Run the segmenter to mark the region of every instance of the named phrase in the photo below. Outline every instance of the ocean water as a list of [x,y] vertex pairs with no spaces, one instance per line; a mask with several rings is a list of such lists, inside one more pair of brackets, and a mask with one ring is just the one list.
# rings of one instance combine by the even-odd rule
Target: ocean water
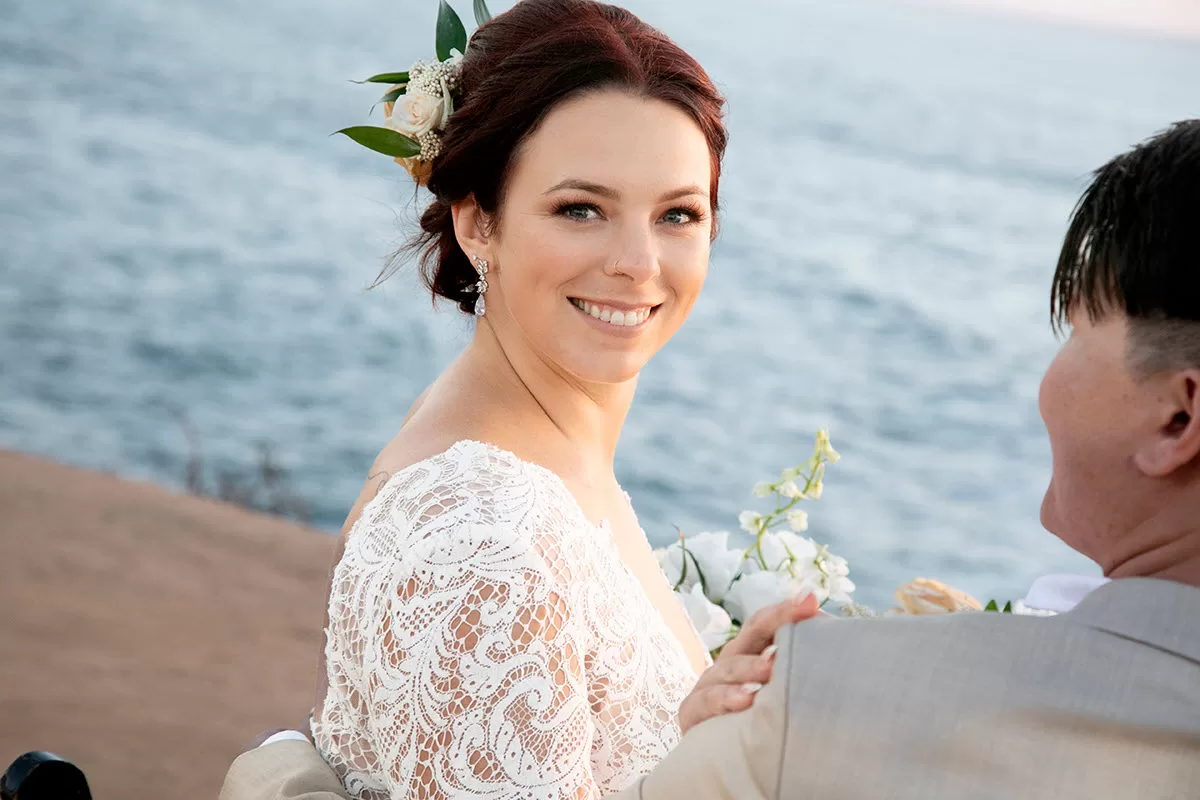
[[[871,0],[743,2],[630,0],[628,6],[671,34],[701,60],[728,95],[732,138],[723,189],[726,214],[705,293],[685,328],[647,369],[619,451],[618,472],[656,545],[684,530],[734,529],[752,483],[808,456],[815,427],[828,424],[844,459],[829,471],[825,497],[810,509],[813,536],[849,558],[862,600],[884,605],[893,586],[916,575],[940,576],[980,596],[1017,596],[1042,571],[1093,569],[1038,526],[1038,507],[1049,473],[1049,449],[1036,409],[1037,382],[1057,346],[1048,324],[1048,282],[1069,212],[1091,169],[1175,119],[1200,115],[1200,45]],[[363,121],[376,92],[346,80],[401,67],[432,52],[434,0],[204,0],[0,0],[0,445],[180,487],[189,450],[183,419],[197,432],[207,464],[234,469],[254,466],[257,442],[269,442],[322,528],[338,528],[379,448],[393,435],[411,402],[468,339],[470,323],[448,308],[436,313],[410,273],[365,291],[413,215],[413,191],[397,167],[328,132]]]

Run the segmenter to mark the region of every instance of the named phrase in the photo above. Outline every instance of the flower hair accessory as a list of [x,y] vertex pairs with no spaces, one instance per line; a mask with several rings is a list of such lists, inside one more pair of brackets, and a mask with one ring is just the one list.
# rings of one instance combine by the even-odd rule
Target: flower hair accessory
[[[436,59],[418,61],[406,72],[381,73],[358,83],[390,83],[390,89],[380,99],[386,115],[382,126],[354,126],[337,131],[371,150],[390,156],[408,171],[419,186],[425,186],[432,171],[432,163],[441,151],[441,141],[451,116],[461,100],[461,61],[468,45],[467,33],[461,20],[446,0],[440,0],[436,29]],[[485,0],[474,0],[474,12],[478,26],[492,18]]]

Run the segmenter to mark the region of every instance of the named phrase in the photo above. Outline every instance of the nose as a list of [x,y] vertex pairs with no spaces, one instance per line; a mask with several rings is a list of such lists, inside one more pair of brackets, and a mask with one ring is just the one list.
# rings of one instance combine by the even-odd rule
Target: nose
[[616,256],[605,270],[606,275],[628,278],[635,285],[645,284],[660,275],[659,250],[652,228],[644,224],[629,224],[621,228],[616,250]]

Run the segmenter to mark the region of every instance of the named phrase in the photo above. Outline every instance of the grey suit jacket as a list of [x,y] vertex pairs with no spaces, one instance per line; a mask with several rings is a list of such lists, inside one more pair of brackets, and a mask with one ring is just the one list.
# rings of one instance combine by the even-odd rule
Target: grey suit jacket
[[[876,620],[813,619],[781,632],[775,674],[749,711],[712,720],[694,729],[653,773],[617,796],[625,800],[781,800],[859,798],[1028,798],[1200,798],[1200,589],[1163,581],[1126,578],[1097,589],[1071,613],[1051,618],[974,614]],[[230,769],[222,800],[335,800],[346,796],[315,750],[301,742],[283,742],[243,755]]]

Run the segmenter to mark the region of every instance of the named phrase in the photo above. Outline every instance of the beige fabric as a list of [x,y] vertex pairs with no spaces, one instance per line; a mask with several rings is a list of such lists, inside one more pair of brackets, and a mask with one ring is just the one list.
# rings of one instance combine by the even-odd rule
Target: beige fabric
[[339,780],[311,744],[295,740],[285,740],[251,750],[235,760],[228,772],[218,800],[342,800],[347,797]]
[[[236,759],[226,777],[218,800],[350,800],[338,778],[311,744],[294,740],[273,743],[250,751]],[[608,795],[605,800],[637,800],[636,786],[627,791]]]
[[784,633],[774,677],[748,712],[717,719],[696,728],[643,783],[641,800],[781,799],[940,798],[1005,799],[1200,798],[1200,589],[1161,581],[1134,579],[1113,582],[1093,592],[1071,613],[1051,618],[977,614],[873,620],[812,620]]
[[[984,614],[881,620],[811,620],[781,633],[779,656],[771,683],[760,692],[751,711],[715,719],[693,730],[639,787],[611,797],[626,800],[770,800],[895,798],[1005,800],[1141,798],[1180,800],[1200,798],[1200,589],[1161,581],[1129,579],[1098,588],[1072,613],[1050,618]],[[337,781],[314,750],[300,742],[281,742],[240,757],[231,770],[221,800],[338,800]]]

